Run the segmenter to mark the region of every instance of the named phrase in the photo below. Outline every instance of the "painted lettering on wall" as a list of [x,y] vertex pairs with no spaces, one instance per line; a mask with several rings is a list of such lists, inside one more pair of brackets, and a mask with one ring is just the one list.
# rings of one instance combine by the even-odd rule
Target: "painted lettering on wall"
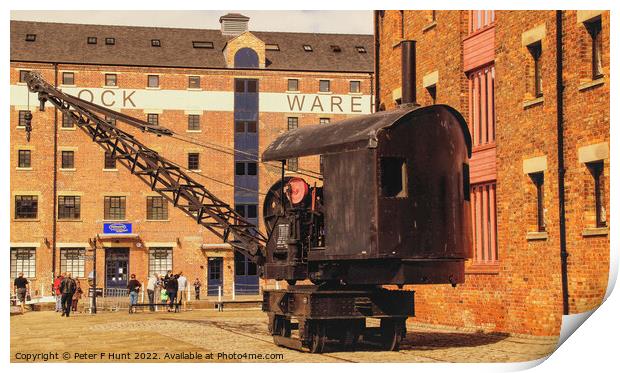
[[[292,112],[312,112],[325,113],[326,110],[332,113],[363,113],[362,104],[363,96],[348,96],[326,95],[301,95],[295,94],[293,95],[287,94],[288,109]],[[346,99],[347,103],[343,103],[343,97]]]

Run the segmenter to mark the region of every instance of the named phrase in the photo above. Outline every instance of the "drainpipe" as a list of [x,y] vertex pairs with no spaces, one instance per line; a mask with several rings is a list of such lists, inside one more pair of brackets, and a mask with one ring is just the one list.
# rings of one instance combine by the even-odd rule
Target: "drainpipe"
[[375,108],[374,112],[378,112],[380,107],[380,78],[379,69],[380,53],[379,15],[380,11],[376,10],[372,13],[374,13],[374,73],[374,86],[375,102],[374,104]]
[[563,124],[564,120],[563,105],[563,92],[564,90],[563,79],[563,11],[559,10],[556,13],[556,83],[557,127],[557,145],[558,167],[559,209],[560,247],[562,286],[563,315],[569,315],[568,280],[567,258],[569,254],[567,253],[566,244],[565,207],[565,186],[564,179],[565,175],[564,156],[564,143]]
[[[52,283],[56,277],[56,253],[57,231],[57,221],[56,217],[57,201],[57,166],[58,144],[57,138],[58,136],[58,109],[54,107],[54,125],[53,148],[54,155],[53,158],[53,192],[52,233]],[[58,88],[58,64],[54,62],[54,87]]]

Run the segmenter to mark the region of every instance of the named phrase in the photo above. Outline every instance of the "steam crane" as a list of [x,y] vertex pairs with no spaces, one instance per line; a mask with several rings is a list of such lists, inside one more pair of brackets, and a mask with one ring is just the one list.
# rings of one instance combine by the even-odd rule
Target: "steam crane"
[[[63,93],[44,81],[38,73],[30,73],[25,77],[29,90],[38,93],[41,111],[48,100],[125,167],[178,208],[257,264],[259,274],[262,278],[288,281],[287,289],[264,290],[262,309],[269,315],[268,329],[277,345],[315,353],[321,353],[328,341],[336,341],[346,348],[353,348],[363,334],[364,341],[376,342],[386,350],[397,350],[406,332],[406,320],[414,315],[414,291],[402,289],[404,285],[444,284],[453,287],[464,281],[464,261],[471,257],[471,216],[469,206],[469,161],[472,145],[467,125],[459,112],[446,105],[418,106],[415,102],[415,90],[402,93],[409,98],[401,108],[352,118],[333,124],[308,126],[286,132],[269,145],[262,155],[262,162],[282,161],[282,178],[267,191],[262,211],[265,228],[264,234],[173,163],[105,119],[111,118],[157,136],[172,136],[171,131]],[[284,177],[285,159],[322,154],[324,186],[311,186],[300,177]],[[415,56],[413,41],[403,43],[403,81],[416,81],[411,76]],[[366,319],[379,319],[379,327],[367,327]]]

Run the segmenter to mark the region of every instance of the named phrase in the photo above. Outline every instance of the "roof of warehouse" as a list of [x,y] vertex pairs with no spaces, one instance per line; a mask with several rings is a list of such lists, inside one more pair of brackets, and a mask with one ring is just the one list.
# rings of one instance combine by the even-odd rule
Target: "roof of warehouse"
[[[17,21],[11,21],[11,42],[10,57],[12,61],[45,62],[86,64],[205,68],[227,68],[222,51],[227,41],[233,37],[220,34],[220,30],[125,26],[97,25]],[[301,33],[249,31],[267,44],[278,44],[279,50],[266,50],[266,70],[333,71],[338,72],[373,72],[373,35]],[[194,48],[193,41],[213,42],[213,48]],[[97,37],[97,44],[87,44],[87,37]],[[153,39],[161,40],[161,47],[150,46]],[[28,34],[36,34],[35,41],[25,41]],[[114,38],[114,45],[106,45],[105,38]],[[313,52],[304,51],[304,45],[312,45]],[[334,52],[331,46],[339,46],[342,52]],[[357,46],[364,47],[366,53],[359,53]]]

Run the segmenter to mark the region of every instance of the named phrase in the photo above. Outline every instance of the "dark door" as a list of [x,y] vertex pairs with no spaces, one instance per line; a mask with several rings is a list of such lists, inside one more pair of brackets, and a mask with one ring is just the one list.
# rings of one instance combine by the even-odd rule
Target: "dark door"
[[259,283],[256,265],[244,255],[238,252],[235,252],[235,294],[241,295],[258,294],[259,292]]
[[128,278],[129,248],[107,248],[105,254],[105,267],[106,281],[105,283],[107,288],[127,288]]
[[208,272],[207,276],[208,280],[207,287],[207,295],[212,296],[218,296],[218,290],[223,284],[223,258],[208,258]]

